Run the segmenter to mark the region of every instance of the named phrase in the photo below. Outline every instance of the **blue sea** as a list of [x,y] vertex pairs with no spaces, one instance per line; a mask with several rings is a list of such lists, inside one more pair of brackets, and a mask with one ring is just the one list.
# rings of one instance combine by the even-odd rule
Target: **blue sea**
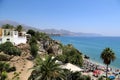
[[56,36],[52,37],[53,39],[61,41],[61,43],[65,44],[63,45],[70,44],[71,44],[80,51],[84,54],[88,55],[92,61],[96,61],[94,62],[103,64],[102,59],[101,61],[100,55],[104,48],[108,47],[113,48],[111,49],[115,52],[116,58],[117,59],[113,62],[112,62],[110,66],[113,68],[119,68],[120,70],[120,37],[81,37],[65,36]]

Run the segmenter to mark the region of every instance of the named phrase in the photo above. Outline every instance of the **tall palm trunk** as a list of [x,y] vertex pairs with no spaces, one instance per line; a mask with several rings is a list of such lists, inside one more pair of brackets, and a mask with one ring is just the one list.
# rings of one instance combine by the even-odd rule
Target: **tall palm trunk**
[[106,70],[106,80],[107,80],[108,76],[108,65],[107,63]]

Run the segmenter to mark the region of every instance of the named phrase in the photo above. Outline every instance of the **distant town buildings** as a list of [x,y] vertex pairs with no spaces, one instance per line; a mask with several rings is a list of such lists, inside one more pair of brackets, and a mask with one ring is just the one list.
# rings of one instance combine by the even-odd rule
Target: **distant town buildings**
[[21,31],[21,32],[16,31],[13,29],[4,29],[0,28],[0,43],[11,42],[15,45],[17,45],[21,43],[26,43],[27,42],[26,33],[25,31]]

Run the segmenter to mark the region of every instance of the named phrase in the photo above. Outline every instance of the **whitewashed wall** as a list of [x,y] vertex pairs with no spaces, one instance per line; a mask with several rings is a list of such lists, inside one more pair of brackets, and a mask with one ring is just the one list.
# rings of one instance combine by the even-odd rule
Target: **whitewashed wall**
[[13,41],[15,45],[17,45],[21,43],[24,43],[24,45],[27,41],[26,37],[17,37],[16,39],[15,37]]
[[10,42],[13,42],[13,37],[9,36],[4,37],[6,36],[2,37],[2,43],[8,42],[7,41],[8,38]]

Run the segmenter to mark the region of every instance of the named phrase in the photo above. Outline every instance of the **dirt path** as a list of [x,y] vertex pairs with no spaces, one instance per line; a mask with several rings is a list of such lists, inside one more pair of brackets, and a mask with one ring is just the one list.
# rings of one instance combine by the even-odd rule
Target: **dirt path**
[[20,75],[19,78],[20,76],[20,80],[28,80],[28,79],[31,74],[32,70],[29,68],[33,67],[33,63],[32,62],[27,60],[26,63],[26,64],[27,65],[23,66],[23,70]]
[[[29,76],[30,76],[32,71],[30,68],[32,68],[33,67],[33,62],[23,58],[19,58],[11,62],[10,62],[10,64],[16,67],[16,71],[15,72],[8,73],[8,78],[9,78],[9,80],[12,80],[13,77],[15,76],[15,73],[17,73],[18,75],[17,77],[19,77],[19,80],[28,80]],[[14,79],[13,80],[14,80]]]

